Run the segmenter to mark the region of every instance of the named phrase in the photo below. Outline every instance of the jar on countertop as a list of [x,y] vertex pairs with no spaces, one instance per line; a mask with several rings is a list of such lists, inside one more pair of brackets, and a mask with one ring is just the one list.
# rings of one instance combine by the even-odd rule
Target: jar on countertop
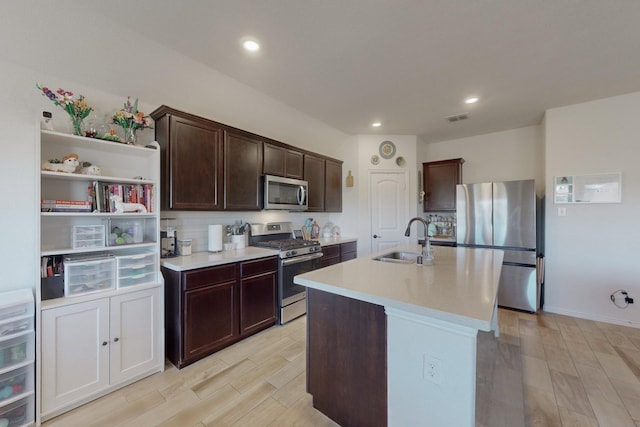
[[322,237],[325,238],[329,238],[333,237],[333,230],[334,226],[331,222],[327,222],[329,223],[325,224],[322,230]]

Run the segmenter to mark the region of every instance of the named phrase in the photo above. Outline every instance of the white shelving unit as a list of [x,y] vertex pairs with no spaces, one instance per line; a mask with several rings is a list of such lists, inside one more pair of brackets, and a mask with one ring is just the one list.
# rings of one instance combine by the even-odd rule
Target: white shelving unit
[[[73,274],[67,274],[69,283],[64,283],[67,294],[59,298],[43,299],[40,283],[36,287],[36,348],[41,356],[36,361],[36,422],[44,421],[151,374],[163,370],[164,356],[163,280],[159,270],[160,260],[159,225],[160,219],[160,150],[156,141],[144,147],[38,129],[36,148],[38,179],[37,210],[42,199],[72,200],[87,200],[93,181],[122,184],[141,184],[153,187],[153,197],[150,211],[146,213],[65,212],[40,212],[38,225],[40,238],[36,263],[40,278],[42,257],[81,258],[67,263]],[[55,172],[41,170],[41,164],[55,158],[59,159],[70,153],[77,154],[80,162],[89,162],[102,168],[100,176]],[[111,227],[133,224],[139,234],[134,244],[110,244]],[[105,230],[104,247],[99,236],[90,235],[95,245],[78,245],[72,234],[80,226],[86,230]]]

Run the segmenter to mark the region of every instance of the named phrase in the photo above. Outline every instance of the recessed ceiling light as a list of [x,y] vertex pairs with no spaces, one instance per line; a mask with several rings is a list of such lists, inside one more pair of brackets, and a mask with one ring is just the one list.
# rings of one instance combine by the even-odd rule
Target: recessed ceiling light
[[475,97],[470,97],[466,98],[464,102],[467,104],[472,104],[478,102],[479,98],[474,96]]
[[259,50],[260,50],[260,45],[254,40],[244,40],[243,45],[244,49],[251,52],[255,52]]
[[373,127],[380,127],[382,123],[380,122],[374,122],[370,125]]

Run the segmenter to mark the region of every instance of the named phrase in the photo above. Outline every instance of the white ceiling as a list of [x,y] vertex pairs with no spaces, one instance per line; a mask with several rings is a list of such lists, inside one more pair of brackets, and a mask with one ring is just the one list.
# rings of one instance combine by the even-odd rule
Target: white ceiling
[[[90,0],[77,3],[75,7],[128,26],[131,30],[153,39],[348,134],[416,134],[427,143],[538,124],[546,109],[640,90],[640,0],[234,0],[198,1],[118,0],[102,1]],[[258,55],[248,55],[239,48],[243,36],[253,36],[264,46]],[[470,119],[450,124],[444,117],[468,111]],[[471,107],[463,103],[464,97],[477,94],[481,101]],[[377,131],[369,126],[374,119],[384,124]]]

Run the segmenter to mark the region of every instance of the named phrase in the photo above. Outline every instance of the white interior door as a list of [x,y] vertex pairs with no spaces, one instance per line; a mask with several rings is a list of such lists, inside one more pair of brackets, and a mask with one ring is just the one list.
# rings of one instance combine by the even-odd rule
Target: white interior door
[[369,177],[371,225],[371,252],[375,253],[407,242],[404,234],[409,218],[409,176],[407,171],[371,171]]

